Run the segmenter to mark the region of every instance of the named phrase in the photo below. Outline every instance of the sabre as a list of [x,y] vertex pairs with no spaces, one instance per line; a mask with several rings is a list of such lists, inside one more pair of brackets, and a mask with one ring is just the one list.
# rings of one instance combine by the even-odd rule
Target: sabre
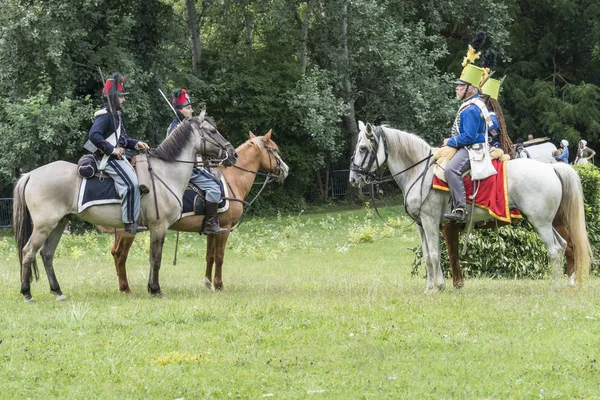
[[160,88],[158,89],[162,96],[168,104],[171,109],[174,113],[177,119],[181,122],[181,120],[179,117],[179,116],[174,108],[171,103],[161,89]]

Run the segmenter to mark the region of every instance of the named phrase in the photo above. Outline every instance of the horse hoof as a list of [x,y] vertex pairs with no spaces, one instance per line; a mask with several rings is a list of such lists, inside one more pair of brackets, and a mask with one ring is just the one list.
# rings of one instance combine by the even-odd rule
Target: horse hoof
[[457,289],[462,289],[464,285],[464,281],[459,281],[454,283],[453,282],[453,286]]
[[206,276],[204,279],[204,287],[209,290],[214,290],[213,284],[212,283]]
[[67,296],[63,295],[65,294],[61,294],[56,296],[56,301],[65,301],[67,300]]
[[127,288],[128,289],[121,289],[120,292],[125,295],[132,295],[134,293],[131,289]]
[[27,296],[24,298],[24,302],[27,303],[31,303],[35,302],[34,298],[31,296]]
[[160,291],[156,291],[158,292],[151,293],[151,296],[155,298],[163,298],[163,293]]

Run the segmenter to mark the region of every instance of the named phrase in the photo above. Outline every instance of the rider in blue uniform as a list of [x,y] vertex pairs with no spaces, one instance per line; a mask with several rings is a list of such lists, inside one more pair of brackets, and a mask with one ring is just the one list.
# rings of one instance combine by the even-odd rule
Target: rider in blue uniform
[[132,234],[147,230],[146,227],[138,225],[137,221],[140,213],[140,193],[137,176],[133,168],[127,159],[125,149],[148,150],[149,146],[143,142],[127,136],[120,111],[125,100],[124,79],[120,74],[116,73],[105,82],[102,94],[106,101],[102,108],[95,113],[95,118],[89,132],[89,138],[84,147],[89,151],[94,154],[99,165],[99,169],[107,173],[114,181],[121,199],[122,217],[125,231]]
[[462,175],[471,168],[468,148],[473,145],[485,142],[486,128],[486,122],[482,113],[483,102],[479,99],[478,90],[484,70],[468,62],[464,68],[460,78],[456,82],[456,96],[463,101],[458,111],[452,130],[453,136],[444,140],[444,144],[459,149],[444,170],[453,201],[453,212],[444,214],[447,219],[463,223],[466,222],[466,195]]
[[[194,166],[190,180],[191,184],[204,191],[206,200],[205,207],[205,221],[202,233],[207,234],[220,234],[227,233],[228,229],[220,227],[217,218],[218,208],[218,204],[221,200],[221,189],[217,179],[205,169],[198,166]],[[173,107],[178,115],[174,118],[167,131],[167,136],[184,120],[192,117],[193,111],[190,99],[185,89],[176,89],[173,91],[172,102]]]

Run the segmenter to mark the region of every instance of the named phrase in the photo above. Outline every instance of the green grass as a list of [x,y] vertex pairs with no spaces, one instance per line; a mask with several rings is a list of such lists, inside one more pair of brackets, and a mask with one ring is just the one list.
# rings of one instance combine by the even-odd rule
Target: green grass
[[[146,294],[148,234],[140,234],[129,261],[129,281],[136,294],[127,297],[118,293],[116,277],[109,252],[112,238],[108,235],[64,236],[55,264],[57,276],[68,301],[57,303],[49,292],[45,273],[32,286],[34,304],[25,304],[19,292],[19,274],[12,239],[0,237],[0,309],[0,398],[158,398],[162,399],[225,398],[331,399],[432,398],[600,398],[600,278],[591,278],[582,289],[551,291],[549,280],[510,280],[468,279],[460,292],[451,288],[437,295],[424,295],[425,279],[411,276],[412,248],[419,242],[415,227],[390,229],[365,210],[247,220],[231,237],[224,267],[225,292],[210,292],[203,289],[205,239],[193,234],[181,236],[178,266],[173,266],[174,233],[168,235],[160,279],[165,298],[155,299]],[[396,218],[394,225],[410,225],[405,218]]]

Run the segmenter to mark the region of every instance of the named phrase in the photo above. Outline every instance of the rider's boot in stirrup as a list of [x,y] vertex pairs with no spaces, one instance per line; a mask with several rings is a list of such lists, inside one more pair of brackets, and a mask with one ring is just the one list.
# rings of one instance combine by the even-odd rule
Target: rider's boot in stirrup
[[218,204],[206,201],[205,208],[206,213],[204,226],[203,233],[207,235],[212,234],[220,234],[227,233],[229,230],[225,228],[220,228],[217,218]]
[[466,223],[467,221],[467,215],[464,209],[462,208],[457,208],[452,211],[452,213],[445,213],[443,216],[451,221],[454,221],[460,223]]

